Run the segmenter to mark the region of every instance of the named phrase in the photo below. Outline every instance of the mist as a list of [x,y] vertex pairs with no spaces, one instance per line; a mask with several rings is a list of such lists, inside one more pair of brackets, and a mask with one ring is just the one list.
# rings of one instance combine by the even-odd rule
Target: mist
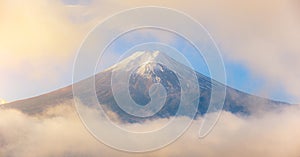
[[[140,154],[122,152],[109,147],[96,140],[85,128],[81,122],[74,108],[68,102],[49,109],[42,114],[33,116],[27,115],[19,111],[11,109],[0,109],[0,156],[7,157],[76,157],[123,156],[185,156],[226,157],[239,156],[250,157],[254,156],[259,157],[280,157],[284,156],[295,157],[299,157],[300,153],[300,105],[286,106],[258,115],[253,115],[247,116],[241,115],[237,115],[227,112],[223,112],[217,124],[210,134],[202,139],[198,139],[198,134],[203,118],[196,119],[186,133],[173,143],[159,150]],[[155,119],[157,120],[147,121],[142,124],[122,124],[127,128],[135,129],[144,128],[156,128],[165,124],[168,119]]]

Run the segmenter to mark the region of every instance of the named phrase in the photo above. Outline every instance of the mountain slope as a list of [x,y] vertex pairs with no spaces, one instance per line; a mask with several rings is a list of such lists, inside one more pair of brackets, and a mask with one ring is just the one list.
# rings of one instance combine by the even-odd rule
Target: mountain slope
[[[199,116],[206,112],[210,100],[211,90],[212,86],[225,86],[203,75],[176,61],[164,53],[158,52],[138,52],[100,73],[95,76],[95,86],[97,97],[101,105],[103,105],[105,109],[115,112],[122,120],[129,122],[135,122],[144,119],[130,115],[123,111],[117,104],[112,93],[111,83],[111,78],[117,71],[117,78],[122,78],[130,73],[129,86],[130,95],[135,102],[142,106],[151,101],[149,94],[149,90],[152,84],[159,83],[165,87],[167,94],[166,103],[161,110],[150,118],[162,118],[174,116],[176,113],[180,102],[181,90],[179,79],[174,72],[164,65],[171,65],[173,69],[180,71],[180,73],[188,76],[195,72],[200,90],[198,113]],[[267,99],[247,94],[229,87],[226,87],[226,96],[224,106],[224,110],[234,113],[245,114],[258,114],[262,111],[275,108],[279,105],[283,105],[287,103],[274,101]],[[61,103],[68,102],[73,99],[72,90],[72,86],[69,86],[50,93],[24,100],[18,101],[3,105],[2,108],[12,108],[20,110],[25,113],[32,115],[41,113],[47,109]],[[83,94],[87,91],[84,84],[91,78],[76,83]],[[126,86],[124,81],[117,81],[117,86],[122,87]],[[140,65],[131,72],[129,67],[133,67],[135,65]],[[86,95],[87,99],[90,95]]]

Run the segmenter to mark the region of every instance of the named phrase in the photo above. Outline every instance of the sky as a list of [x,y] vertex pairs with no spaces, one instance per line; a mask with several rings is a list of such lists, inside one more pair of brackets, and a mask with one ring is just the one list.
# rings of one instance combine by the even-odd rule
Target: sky
[[[150,1],[144,0],[133,0],[129,1],[117,0],[90,0],[86,1],[76,0],[31,0],[27,1],[13,0],[5,0],[0,2],[0,92],[1,102],[9,102],[39,95],[71,84],[73,65],[78,48],[89,32],[99,23],[113,14],[126,9],[143,6],[156,6],[172,8],[186,13],[198,21],[207,29],[214,39],[223,57],[225,65],[228,85],[238,89],[252,94],[292,103],[300,103],[300,73],[298,69],[300,56],[300,32],[299,3],[295,0],[259,0],[245,1],[233,0],[223,1],[213,0],[209,1],[195,0],[184,1],[178,0],[154,0]],[[175,47],[182,48],[182,43],[172,37],[160,35],[164,40],[170,40]],[[197,71],[207,74],[207,69],[199,67]],[[117,56],[111,55],[112,61]],[[108,59],[107,64],[111,64]]]

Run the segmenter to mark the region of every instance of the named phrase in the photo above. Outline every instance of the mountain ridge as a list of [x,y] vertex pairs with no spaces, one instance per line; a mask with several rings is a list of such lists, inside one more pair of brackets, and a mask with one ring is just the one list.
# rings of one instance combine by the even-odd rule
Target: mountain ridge
[[[141,64],[130,77],[130,93],[132,97],[138,104],[143,105],[150,101],[148,93],[149,89],[151,83],[162,83],[166,86],[169,93],[171,93],[167,99],[167,107],[163,108],[154,118],[158,117],[163,118],[174,116],[180,100],[178,90],[178,79],[176,82],[175,73],[170,72],[168,68],[159,63],[155,63],[158,56],[162,56],[160,61],[172,62],[176,67],[180,67],[185,70],[186,66],[180,63],[174,63],[173,59],[161,54],[161,52],[152,52],[154,53],[146,52],[140,52],[126,58],[120,62],[95,75],[96,92],[99,102],[105,106],[108,109],[116,113],[122,117],[124,121],[135,122],[139,119],[135,117],[125,115],[127,114],[119,108],[113,97],[110,84],[111,84],[111,77],[114,70],[118,71],[123,70],[126,74],[126,65],[131,64]],[[256,114],[263,110],[276,108],[279,105],[284,105],[289,103],[270,100],[245,93],[227,86],[226,87],[226,95],[224,105],[224,110],[234,113],[249,114]],[[14,108],[30,115],[38,114],[53,106],[73,99],[72,85],[56,90],[52,92],[35,97],[27,99],[9,103],[2,105],[2,108]],[[192,71],[196,74],[201,94],[199,100],[198,115],[202,115],[206,112],[210,100],[211,88],[212,84],[218,86],[222,84],[210,79],[210,78],[195,71]],[[82,84],[82,89],[84,93],[84,82],[91,78],[89,78],[76,83],[78,85]]]

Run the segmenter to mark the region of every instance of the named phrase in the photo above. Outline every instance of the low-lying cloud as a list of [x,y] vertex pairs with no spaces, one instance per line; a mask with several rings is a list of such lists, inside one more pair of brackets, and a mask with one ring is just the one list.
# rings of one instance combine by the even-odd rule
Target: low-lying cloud
[[[121,152],[113,149],[99,142],[89,134],[79,119],[74,108],[69,105],[63,104],[51,109],[41,115],[35,116],[28,116],[16,110],[0,110],[0,156],[7,157],[54,157],[80,157],[87,156],[91,157],[106,156],[196,156],[223,157],[242,156],[246,157],[250,156],[263,157],[280,157],[284,156],[295,157],[299,157],[300,153],[299,146],[300,148],[300,106],[296,105],[283,107],[275,111],[268,112],[262,115],[256,116],[241,116],[232,114],[228,112],[223,112],[219,121],[211,133],[203,139],[198,139],[198,133],[202,119],[195,120],[187,132],[175,142],[157,151],[139,154]],[[127,124],[127,128],[143,127],[146,128],[156,127],[165,123],[167,119],[156,119],[158,120],[149,121],[142,124]]]

